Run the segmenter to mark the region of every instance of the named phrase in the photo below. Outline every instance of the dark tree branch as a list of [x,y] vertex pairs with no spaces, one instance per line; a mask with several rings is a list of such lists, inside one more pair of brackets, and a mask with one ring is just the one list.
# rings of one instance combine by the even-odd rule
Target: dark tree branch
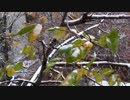
[[60,26],[64,26],[64,22],[66,17],[67,17],[68,12],[64,12],[64,13],[61,24],[60,25]]
[[43,71],[46,67],[47,61],[46,50],[45,45],[43,41],[40,41],[42,45],[43,49],[43,58],[42,65],[38,78],[36,82],[36,86],[39,86],[41,82],[42,78]]

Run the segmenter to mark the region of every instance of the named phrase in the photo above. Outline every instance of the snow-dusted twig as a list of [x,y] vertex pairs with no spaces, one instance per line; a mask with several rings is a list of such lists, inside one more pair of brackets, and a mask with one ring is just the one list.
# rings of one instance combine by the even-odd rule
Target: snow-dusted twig
[[[95,61],[95,63],[94,61],[92,65],[94,66],[107,65],[111,65],[115,66],[124,67],[122,66],[130,68],[130,63],[121,63],[115,62],[101,61]],[[70,66],[74,65],[74,64],[83,66],[88,64],[90,62],[79,62],[67,64],[66,62],[57,62],[56,61],[55,66],[64,66],[65,65]]]
[[94,19],[126,19],[130,18],[130,15],[121,14],[117,15],[89,15],[83,14],[81,17],[73,20],[66,21],[66,19],[63,25],[66,26],[67,26],[67,21],[69,25],[71,26],[85,23],[88,21],[90,21]]
[[31,80],[21,79],[17,79],[13,80],[9,80],[0,82],[1,85],[7,83],[9,83],[8,86],[11,86],[12,83],[15,82],[19,81],[20,83],[20,81],[25,82],[32,84],[36,84],[35,83],[30,81]]
[[46,83],[61,83],[63,81],[57,80],[43,80],[45,81],[41,81],[41,84]]
[[88,18],[93,19],[129,19],[130,17],[130,15],[123,14],[120,14],[116,15],[91,15],[89,16],[88,14]]

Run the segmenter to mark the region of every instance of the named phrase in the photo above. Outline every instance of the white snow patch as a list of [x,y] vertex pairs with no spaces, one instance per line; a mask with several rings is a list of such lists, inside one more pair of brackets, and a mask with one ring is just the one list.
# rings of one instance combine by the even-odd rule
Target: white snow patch
[[78,47],[76,47],[75,49],[74,47],[74,51],[72,55],[73,57],[77,57],[80,53],[80,51]]
[[[104,86],[110,86],[107,81],[103,81],[98,84],[100,84]],[[130,86],[130,83],[127,83],[121,82],[119,86],[125,86]],[[95,83],[95,86],[101,86],[99,85]],[[114,84],[114,86],[118,86],[117,84],[118,83]]]
[[77,31],[75,29],[71,29],[69,30],[77,34]]
[[109,38],[106,38],[106,40],[108,43],[112,43],[111,42]]
[[77,34],[79,35],[83,35],[84,31],[82,31]]
[[33,32],[34,34],[32,35],[37,35],[35,36],[39,35],[42,29],[42,25],[38,24],[37,24],[34,29]]
[[67,44],[69,45],[65,45],[60,48],[60,50],[64,50],[69,48],[74,46],[71,44]]
[[74,70],[73,73],[78,73],[78,71],[76,70]]
[[112,75],[112,80],[115,81],[116,81],[115,75]]

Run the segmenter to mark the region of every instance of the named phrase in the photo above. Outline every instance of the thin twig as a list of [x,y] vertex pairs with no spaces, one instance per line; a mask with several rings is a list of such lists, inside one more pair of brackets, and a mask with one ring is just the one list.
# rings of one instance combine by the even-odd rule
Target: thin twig
[[[56,73],[60,74],[61,72],[55,69],[50,69]],[[63,74],[62,73],[61,76],[64,80],[65,78]]]

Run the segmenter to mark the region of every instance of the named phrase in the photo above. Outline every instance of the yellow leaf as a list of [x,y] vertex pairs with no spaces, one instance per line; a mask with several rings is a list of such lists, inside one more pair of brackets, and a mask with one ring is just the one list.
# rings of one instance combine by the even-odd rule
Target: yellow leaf
[[6,68],[8,78],[9,77],[13,76],[13,75],[15,72],[14,66],[12,65],[7,65]]
[[35,41],[39,36],[42,30],[42,25],[38,24],[37,24],[33,30],[33,31],[28,34],[28,41],[31,42]]
[[14,48],[15,46],[16,48],[19,44],[19,42],[15,41],[13,43]]
[[8,77],[12,77],[14,75],[15,71],[16,70],[12,67],[10,67],[7,71],[7,75]]
[[28,36],[28,41],[31,42],[35,41],[35,40],[39,37],[33,34],[34,33],[29,33]]
[[11,43],[11,40],[7,40],[7,42],[10,46]]
[[49,20],[48,19],[46,16],[44,16],[39,19],[41,19],[45,22]]
[[82,69],[78,70],[78,73],[76,79],[77,81],[81,79],[79,78],[81,78],[83,74]]
[[8,33],[7,36],[12,36],[13,34],[12,33]]

